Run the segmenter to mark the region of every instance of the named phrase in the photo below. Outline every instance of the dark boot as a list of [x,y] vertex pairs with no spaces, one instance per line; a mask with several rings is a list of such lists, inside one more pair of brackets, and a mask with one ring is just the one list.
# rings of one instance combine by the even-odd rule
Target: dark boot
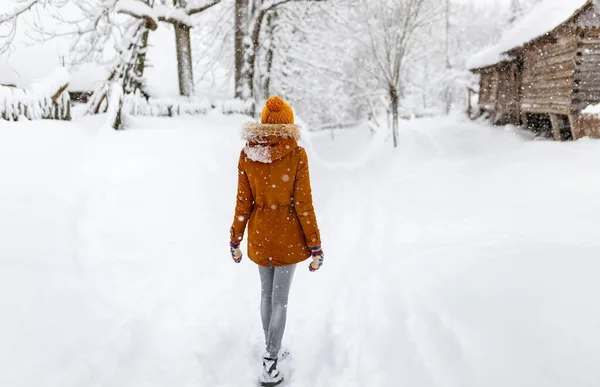
[[270,358],[267,354],[263,359],[263,367],[261,375],[259,379],[260,382],[263,387],[273,387],[277,386],[282,383],[284,379],[282,373],[278,369],[278,358]]

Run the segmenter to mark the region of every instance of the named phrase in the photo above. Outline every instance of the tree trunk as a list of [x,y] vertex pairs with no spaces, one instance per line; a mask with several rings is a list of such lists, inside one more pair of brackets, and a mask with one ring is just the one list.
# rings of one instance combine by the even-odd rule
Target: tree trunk
[[266,67],[264,80],[263,85],[263,93],[266,98],[270,97],[271,91],[271,74],[273,65],[274,55],[274,31],[275,27],[274,25],[277,15],[275,11],[268,16],[267,23],[267,28],[269,36],[269,41],[270,43],[267,52],[265,60],[266,60]]
[[392,128],[393,136],[394,148],[398,148],[398,144],[399,112],[399,99],[398,90],[394,86],[390,86],[389,90],[391,103],[392,113]]
[[253,45],[250,47],[246,47],[245,64],[243,79],[244,91],[243,95],[244,99],[249,100],[255,97],[254,89],[254,85],[256,69],[256,64],[258,52],[258,46]]
[[190,27],[179,24],[174,25],[175,30],[177,53],[178,70],[180,95],[190,97],[194,95],[194,80],[193,76],[191,40]]
[[235,10],[234,31],[235,61],[235,98],[244,99],[244,80],[245,52],[244,41],[247,34],[246,26],[247,20],[248,0],[235,0]]
[[[187,97],[190,97],[194,95],[193,65],[191,43],[191,38],[190,27],[179,23],[174,23],[176,44],[179,82],[180,95]],[[175,6],[178,8],[185,9],[187,5],[187,0],[175,0]]]
[[145,28],[141,40],[141,48],[136,65],[135,74],[141,79],[144,73],[146,61],[146,54],[148,45],[149,35],[150,31],[149,28]]
[[250,35],[244,39],[243,50],[243,64],[239,86],[240,94],[241,98],[245,100],[252,100],[255,96],[255,82],[256,66],[259,48],[260,38],[260,33],[265,15],[264,13],[260,13],[255,22]]
[[248,5],[247,0],[236,0],[235,27],[236,67],[236,98],[247,100],[252,100],[255,96],[255,83],[256,65],[260,44],[260,34],[262,26],[266,13],[261,11],[250,24],[247,20]]

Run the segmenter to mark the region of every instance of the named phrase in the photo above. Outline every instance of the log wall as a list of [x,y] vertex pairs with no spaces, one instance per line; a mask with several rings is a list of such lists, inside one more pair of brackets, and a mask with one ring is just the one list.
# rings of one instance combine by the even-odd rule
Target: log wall
[[589,105],[600,103],[600,30],[596,30],[583,31],[577,50],[575,60],[575,72],[574,89],[572,105],[573,110],[579,112]]
[[480,81],[479,102],[479,106],[481,110],[488,112],[494,112],[496,108],[496,102],[498,86],[498,74],[494,66],[490,68],[487,68],[480,71]]
[[575,65],[575,56],[578,49],[579,39],[572,29],[565,29],[552,39],[543,39],[525,48],[522,53],[523,63],[521,96],[520,107],[522,112],[541,113],[552,113],[569,115],[571,110],[571,104],[573,92]]
[[499,65],[498,74],[498,88],[496,110],[494,124],[511,124],[518,125],[520,122],[520,107],[519,105],[521,89],[521,74],[519,61],[505,62]]

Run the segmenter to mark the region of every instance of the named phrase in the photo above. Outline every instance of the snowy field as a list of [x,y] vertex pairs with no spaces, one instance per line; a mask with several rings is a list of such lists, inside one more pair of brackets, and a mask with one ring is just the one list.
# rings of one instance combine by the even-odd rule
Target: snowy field
[[[587,140],[570,143],[530,141],[512,131],[490,128],[458,118],[402,122],[400,148],[396,151],[378,135],[371,136],[365,127],[331,133],[313,134],[306,142],[311,163],[317,213],[321,224],[326,260],[321,272],[309,273],[307,266],[298,269],[291,295],[285,344],[292,352],[295,369],[288,387],[389,387],[596,387],[600,385],[600,280],[600,178],[600,142]],[[241,145],[238,132],[244,117],[209,116],[176,120],[135,118],[132,129],[120,133],[101,130],[97,117],[74,122],[0,123],[0,387],[238,387],[255,385],[262,355],[258,271],[248,259],[236,266],[229,257],[228,240],[234,205],[237,159]]]

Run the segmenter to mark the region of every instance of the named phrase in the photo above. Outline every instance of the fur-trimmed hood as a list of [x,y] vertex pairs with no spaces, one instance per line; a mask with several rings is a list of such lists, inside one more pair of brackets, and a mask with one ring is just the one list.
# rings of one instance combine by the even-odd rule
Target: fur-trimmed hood
[[244,126],[242,136],[245,141],[252,142],[265,142],[269,137],[290,138],[297,141],[301,138],[300,131],[300,126],[295,124],[272,124],[248,123]]
[[286,156],[298,147],[297,141],[300,139],[300,126],[293,124],[271,124],[249,123],[244,126],[242,134],[243,139],[248,142],[243,151],[249,159],[256,162],[267,163],[271,163]]

